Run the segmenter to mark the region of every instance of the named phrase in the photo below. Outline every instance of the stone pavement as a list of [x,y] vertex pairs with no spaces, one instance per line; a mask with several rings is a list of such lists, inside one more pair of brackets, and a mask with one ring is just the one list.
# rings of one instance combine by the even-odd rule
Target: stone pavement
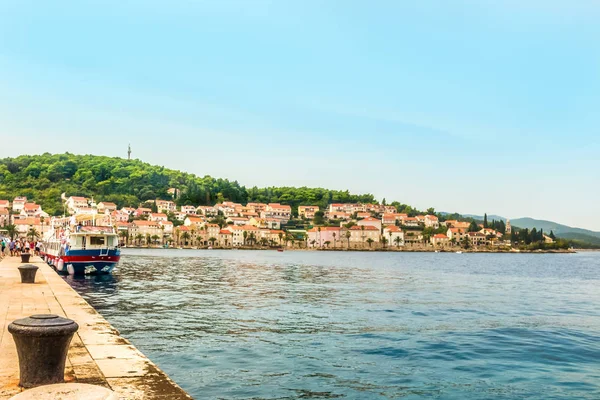
[[0,399],[7,399],[23,390],[18,385],[19,380],[18,357],[12,336],[8,331],[8,325],[14,320],[36,314],[56,314],[73,320],[79,324],[79,330],[74,336],[70,346],[65,371],[65,381],[99,385],[112,389],[123,399],[170,399],[175,400],[191,398],[154,364],[125,339],[51,268],[38,257],[32,257],[31,263],[39,267],[35,284],[21,284],[19,271],[20,257],[5,257],[0,263]]

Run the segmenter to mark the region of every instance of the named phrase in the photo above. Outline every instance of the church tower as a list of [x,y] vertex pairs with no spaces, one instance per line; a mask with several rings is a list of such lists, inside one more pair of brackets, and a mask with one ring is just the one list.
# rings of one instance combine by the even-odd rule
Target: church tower
[[505,226],[505,230],[506,234],[511,234],[512,228],[511,229],[511,224],[509,219],[507,219],[506,222]]
[[131,158],[131,147],[129,143],[128,148],[128,160],[132,159]]

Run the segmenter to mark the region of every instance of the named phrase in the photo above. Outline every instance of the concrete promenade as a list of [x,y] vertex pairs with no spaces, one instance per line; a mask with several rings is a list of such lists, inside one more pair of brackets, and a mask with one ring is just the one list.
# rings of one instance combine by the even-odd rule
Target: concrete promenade
[[18,386],[19,378],[18,357],[12,336],[8,331],[8,325],[14,320],[36,314],[56,314],[73,320],[79,324],[79,330],[74,336],[69,350],[65,373],[66,381],[99,385],[112,389],[123,399],[192,399],[183,390],[172,381],[155,365],[125,339],[51,268],[37,257],[32,257],[31,263],[39,267],[35,284],[21,284],[19,271],[20,257],[5,257],[0,264],[0,399],[7,399],[23,390]]

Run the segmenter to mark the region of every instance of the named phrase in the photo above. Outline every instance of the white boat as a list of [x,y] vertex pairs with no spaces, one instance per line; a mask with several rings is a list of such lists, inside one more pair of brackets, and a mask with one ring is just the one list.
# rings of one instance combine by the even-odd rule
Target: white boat
[[49,264],[54,265],[59,272],[67,272],[72,275],[90,272],[110,273],[118,263],[120,259],[119,239],[112,226],[81,225],[82,221],[89,220],[89,218],[79,218],[78,225],[73,227],[71,218],[56,218],[51,221],[52,228],[42,241],[42,246],[40,250],[42,256],[47,257]]
[[461,254],[464,252],[460,251],[456,251],[456,254]]

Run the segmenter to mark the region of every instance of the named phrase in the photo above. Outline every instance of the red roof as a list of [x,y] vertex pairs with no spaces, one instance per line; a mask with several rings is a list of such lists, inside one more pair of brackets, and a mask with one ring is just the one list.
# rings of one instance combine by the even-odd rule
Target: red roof
[[447,239],[448,237],[446,235],[442,234],[436,234],[432,237],[442,239]]
[[34,210],[40,208],[40,206],[34,203],[25,203],[24,205],[24,209]]
[[350,230],[370,230],[378,231],[380,230],[376,227],[368,225],[364,225],[360,226],[355,225],[350,228]]
[[390,226],[386,226],[385,229],[386,230],[389,232],[402,232],[402,229],[400,227],[393,225],[388,225]]
[[231,234],[231,232],[229,230],[221,229],[219,233],[222,234]]

